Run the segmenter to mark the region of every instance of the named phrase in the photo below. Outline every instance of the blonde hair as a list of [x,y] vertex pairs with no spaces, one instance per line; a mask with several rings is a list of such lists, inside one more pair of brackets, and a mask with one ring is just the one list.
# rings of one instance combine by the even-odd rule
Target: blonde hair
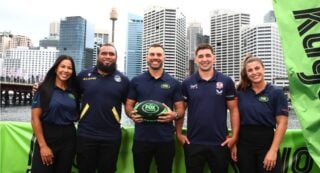
[[248,77],[246,71],[246,66],[247,64],[252,62],[257,61],[262,65],[263,68],[264,66],[264,65],[261,59],[260,58],[255,56],[251,54],[247,54],[244,58],[243,62],[242,63],[242,68],[240,73],[240,77],[241,77],[240,81],[237,87],[237,90],[242,91],[244,91],[247,87],[251,86],[251,82]]

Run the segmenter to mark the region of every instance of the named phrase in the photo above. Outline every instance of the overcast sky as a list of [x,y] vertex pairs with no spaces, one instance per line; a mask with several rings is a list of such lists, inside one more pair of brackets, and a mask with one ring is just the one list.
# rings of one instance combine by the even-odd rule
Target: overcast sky
[[[209,19],[212,11],[218,9],[229,9],[235,11],[249,13],[251,16],[251,23],[256,24],[263,23],[263,16],[270,10],[272,10],[272,0],[185,0],[100,0],[1,0],[0,7],[0,32],[5,31],[10,31],[15,35],[25,35],[31,38],[34,45],[38,45],[39,40],[49,35],[49,23],[53,21],[60,21],[63,17],[70,16],[81,16],[83,17],[95,25],[96,29],[111,31],[110,11],[112,7],[116,7],[118,12],[118,19],[115,24],[115,44],[119,52],[119,56],[124,56],[124,52],[126,44],[126,38],[127,16],[128,12],[143,16],[144,10],[153,5],[158,5],[166,7],[178,7],[186,15],[187,23],[195,21],[202,23],[204,30],[204,34],[209,35]],[[122,62],[121,57],[119,58]]]

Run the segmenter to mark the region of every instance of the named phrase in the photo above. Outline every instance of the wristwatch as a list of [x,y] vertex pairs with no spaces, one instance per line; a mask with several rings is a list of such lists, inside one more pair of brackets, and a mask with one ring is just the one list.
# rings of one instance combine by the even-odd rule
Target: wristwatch
[[176,112],[175,113],[175,120],[179,120],[180,118],[179,114]]

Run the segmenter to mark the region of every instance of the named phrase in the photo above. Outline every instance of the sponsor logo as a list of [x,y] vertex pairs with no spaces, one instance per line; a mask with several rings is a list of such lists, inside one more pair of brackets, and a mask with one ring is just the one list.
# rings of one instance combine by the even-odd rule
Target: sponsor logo
[[191,89],[198,89],[198,85],[197,84],[193,84],[193,86],[191,83],[190,88]]
[[157,113],[159,110],[160,109],[158,105],[151,103],[146,103],[148,104],[144,104],[142,107],[142,111],[146,112],[147,113]]
[[68,96],[70,98],[74,100],[75,100],[75,96],[71,93],[69,93]]
[[[320,24],[320,8],[315,8],[311,9],[305,9],[301,10],[293,11],[294,18],[299,21],[304,20],[298,27],[297,25],[297,29],[299,33],[300,37],[302,37],[302,44],[304,48],[307,57],[310,58],[316,58],[320,56],[320,44],[320,32],[318,31],[319,33],[310,33],[316,31],[315,29],[311,29],[315,26]],[[314,74],[307,74],[304,72],[300,72],[296,73],[297,76],[302,83],[307,84],[315,85],[316,84],[320,84],[320,60],[315,60],[317,61],[313,61],[312,68],[312,73]],[[318,96],[320,99],[320,93],[319,91]],[[309,72],[309,69],[304,70]]]
[[258,99],[260,102],[268,102],[269,100],[270,99],[266,96],[259,96]]
[[165,89],[169,89],[170,87],[170,85],[166,83],[162,83],[164,84],[161,84],[160,88]]
[[89,80],[96,80],[96,77],[84,77],[83,79],[84,81]]

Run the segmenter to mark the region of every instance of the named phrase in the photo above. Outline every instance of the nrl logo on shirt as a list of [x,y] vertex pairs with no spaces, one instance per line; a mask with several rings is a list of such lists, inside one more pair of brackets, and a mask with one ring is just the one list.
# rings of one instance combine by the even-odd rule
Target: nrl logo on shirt
[[258,99],[260,102],[268,102],[269,100],[270,99],[266,96],[259,96]]

